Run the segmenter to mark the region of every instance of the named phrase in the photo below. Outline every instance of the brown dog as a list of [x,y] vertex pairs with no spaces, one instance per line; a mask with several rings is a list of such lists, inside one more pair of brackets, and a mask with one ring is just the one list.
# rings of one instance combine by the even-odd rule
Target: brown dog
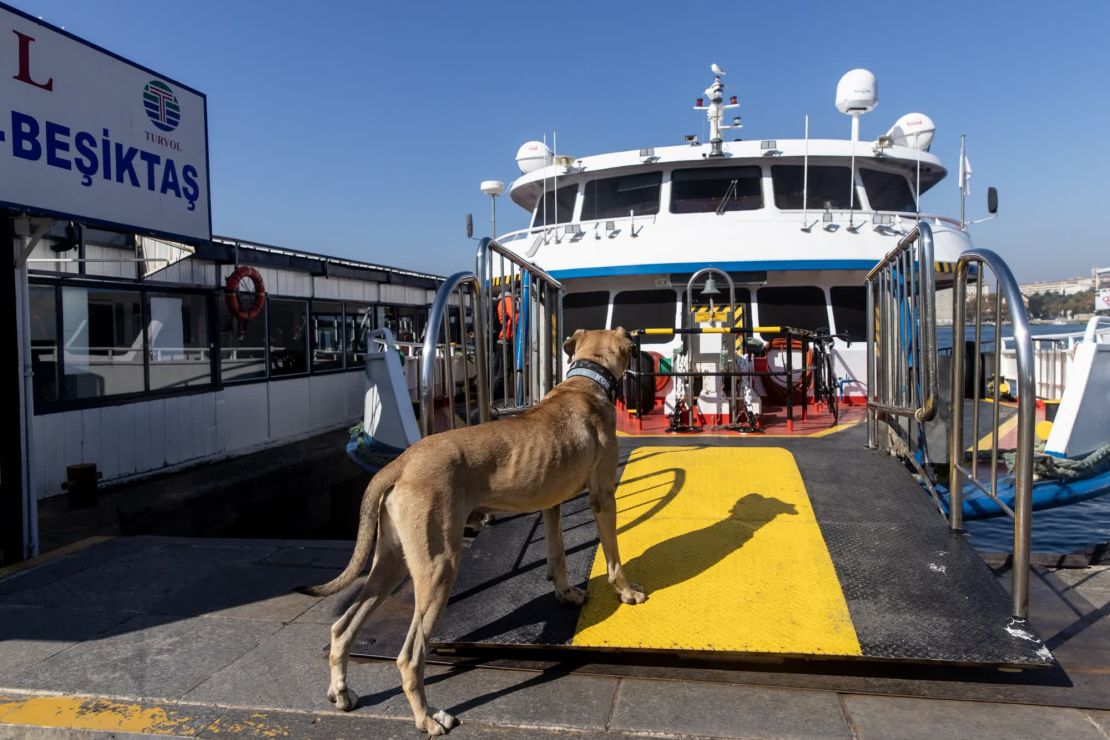
[[349,648],[361,624],[408,574],[413,582],[415,614],[397,662],[418,729],[434,735],[444,734],[459,723],[450,713],[429,710],[424,689],[425,659],[429,638],[450,596],[459,563],[464,527],[473,511],[528,512],[543,510],[548,548],[547,577],[553,581],[557,602],[578,606],[585,601],[585,592],[568,584],[559,505],[587,487],[607,565],[609,581],[623,603],[640,604],[647,598],[639,585],[629,583],[622,570],[616,539],[615,491],[618,457],[613,388],[627,367],[632,343],[626,330],[577,331],[563,346],[574,361],[570,374],[533,409],[517,417],[429,436],[412,446],[373,478],[362,499],[359,529],[353,556],[345,570],[333,582],[302,590],[316,596],[334,594],[355,580],[372,553],[373,563],[367,580],[353,604],[332,626],[330,656],[331,680],[327,695],[341,710],[352,710],[357,698],[346,683]]

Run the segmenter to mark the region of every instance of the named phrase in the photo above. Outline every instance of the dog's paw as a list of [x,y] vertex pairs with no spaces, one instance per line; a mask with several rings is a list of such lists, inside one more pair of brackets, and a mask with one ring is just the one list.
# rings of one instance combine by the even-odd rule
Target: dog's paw
[[438,710],[433,714],[426,716],[423,723],[417,723],[417,728],[426,732],[432,736],[437,736],[447,734],[450,730],[459,725],[459,720],[452,715],[443,710]]
[[342,690],[330,689],[327,694],[327,698],[341,711],[349,711],[354,708],[357,703],[358,698],[356,693],[349,688],[344,687]]
[[557,602],[565,606],[581,606],[587,599],[587,594],[585,590],[573,586],[569,586],[564,592],[555,591],[555,595]]
[[623,603],[633,605],[644,603],[647,598],[643,588],[638,584],[634,584],[630,583],[626,589],[620,593],[620,599]]

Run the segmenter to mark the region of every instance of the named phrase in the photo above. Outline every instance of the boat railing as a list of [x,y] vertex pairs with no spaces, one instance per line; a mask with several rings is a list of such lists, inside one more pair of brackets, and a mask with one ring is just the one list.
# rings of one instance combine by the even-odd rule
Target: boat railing
[[[1031,336],[1034,349],[1036,396],[1041,399],[1058,400],[1062,397],[1077,345],[1083,343],[1110,344],[1110,316],[1093,316],[1083,330]],[[1002,357],[1001,377],[1008,380],[1014,379],[1016,371],[1016,355],[1014,337],[1005,337],[1001,339]]]
[[445,406],[449,429],[460,425],[455,402],[462,401],[462,427],[490,419],[487,386],[488,375],[487,356],[482,338],[486,335],[486,312],[482,307],[483,291],[476,275],[465,271],[453,274],[441,285],[430,310],[420,361],[419,392],[421,434],[427,436],[441,430],[436,426],[436,407],[437,397]]
[[870,339],[867,356],[867,403],[868,447],[879,447],[879,423],[903,416],[907,423],[887,423],[888,435],[882,446],[902,454],[915,468],[936,498],[935,479],[929,462],[924,425],[937,415],[939,392],[936,341],[934,246],[932,230],[928,223],[920,222],[866,276],[868,335]]
[[493,416],[502,416],[522,412],[539,402],[562,378],[561,350],[563,329],[562,302],[564,290],[562,284],[546,272],[491,238],[480,240],[476,255],[476,276],[482,292],[483,325],[490,328],[480,334],[479,344],[490,361],[486,388]]
[[[952,406],[949,435],[949,527],[954,532],[962,531],[963,497],[965,482],[988,496],[1014,520],[1013,551],[1013,616],[1024,621],[1028,613],[1029,563],[1032,499],[1035,410],[1034,353],[1028,318],[1017,282],[1005,262],[994,251],[975,248],[963,253],[957,262],[953,301],[953,347],[964,347],[969,323],[973,325],[972,352],[953,352],[951,384]],[[982,352],[984,340],[994,342],[984,334],[984,323],[994,330],[990,337],[1002,336],[1002,324],[1007,321],[1011,324],[1016,358],[1017,430],[1015,458],[1012,475],[1014,496],[1012,509],[999,498],[1000,418],[1002,396],[1001,351]],[[969,354],[972,359],[972,378],[980,378],[984,357],[993,364],[993,382],[989,384],[988,398],[981,398],[982,385],[977,381],[972,383],[970,453],[965,464],[964,420],[966,360]],[[980,442],[990,438],[989,465],[980,465]],[[981,428],[983,399],[990,402],[986,428]],[[972,301],[968,301],[969,275],[973,275],[975,289]],[[987,292],[987,281],[992,274],[995,282],[993,296]]]

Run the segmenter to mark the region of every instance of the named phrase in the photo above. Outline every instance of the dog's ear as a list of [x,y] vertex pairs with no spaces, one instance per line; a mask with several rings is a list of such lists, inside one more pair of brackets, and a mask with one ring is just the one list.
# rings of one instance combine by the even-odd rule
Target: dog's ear
[[576,347],[578,341],[584,333],[584,329],[579,329],[571,336],[566,339],[563,345],[564,352],[568,355],[569,358],[573,358]]
[[622,338],[631,343],[632,339],[631,333],[626,329],[622,326],[615,328],[615,330]]

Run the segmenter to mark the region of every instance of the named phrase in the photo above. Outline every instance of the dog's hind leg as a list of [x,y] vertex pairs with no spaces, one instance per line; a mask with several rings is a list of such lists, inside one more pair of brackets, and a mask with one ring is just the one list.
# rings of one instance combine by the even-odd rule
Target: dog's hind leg
[[347,685],[347,672],[350,647],[362,624],[393,591],[405,576],[406,572],[399,542],[388,530],[387,522],[383,521],[371,570],[363,586],[355,600],[341,617],[332,625],[329,661],[331,677],[327,696],[340,710],[347,711],[353,709],[357,701],[357,696]]
[[566,572],[565,547],[563,539],[560,504],[542,511],[545,525],[547,548],[547,578],[553,582],[556,600],[561,604],[572,606],[580,606],[586,601],[586,592],[569,584]]
[[445,734],[458,724],[458,720],[443,710],[433,710],[428,707],[424,684],[426,656],[430,637],[448,602],[457,572],[466,517],[466,511],[430,511],[422,527],[415,523],[425,519],[409,509],[410,518],[406,520],[407,527],[398,526],[413,584],[415,608],[409,633],[397,659],[402,679],[402,687],[410,703],[417,729],[436,735]]

